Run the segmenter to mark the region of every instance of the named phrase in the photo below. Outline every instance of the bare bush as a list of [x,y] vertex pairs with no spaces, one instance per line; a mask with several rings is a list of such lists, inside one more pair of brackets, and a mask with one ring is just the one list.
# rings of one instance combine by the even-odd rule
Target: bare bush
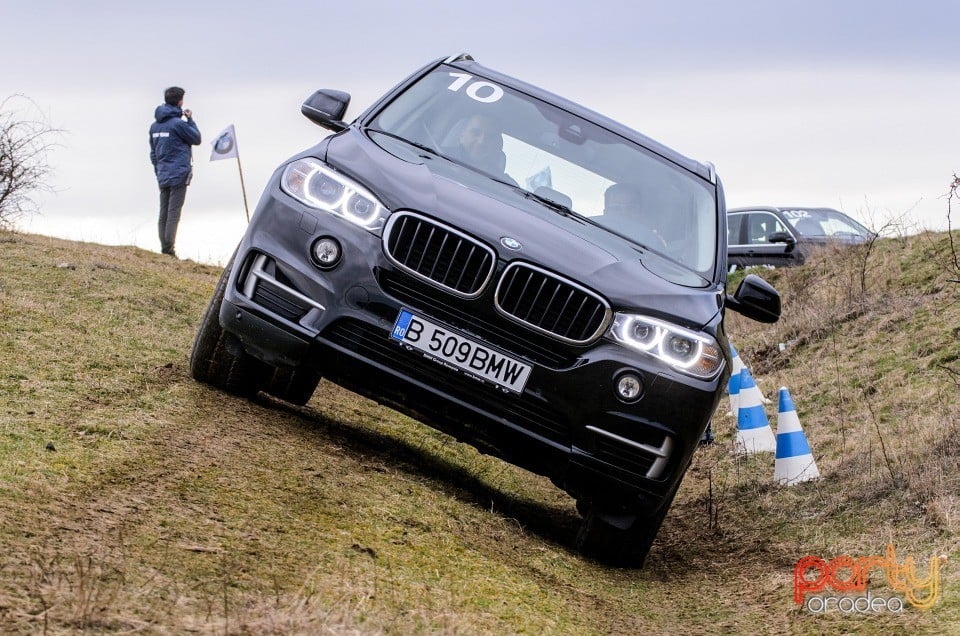
[[[955,172],[946,195],[947,201],[947,233],[950,251],[946,266],[949,273],[953,278],[948,282],[960,283],[960,256],[958,256],[958,248],[954,240],[952,222],[952,208],[953,202],[960,199],[960,177]],[[940,369],[946,372],[955,385],[960,386],[960,367],[940,365]]]
[[898,240],[901,246],[905,244],[906,236],[914,232],[917,228],[911,226],[908,220],[912,210],[907,210],[895,216],[891,213],[881,216],[873,209],[868,206],[860,211],[861,216],[865,218],[870,234],[867,240],[860,244],[853,246],[850,251],[855,263],[855,267],[858,278],[858,288],[855,293],[851,288],[850,300],[857,303],[862,309],[869,299],[868,281],[871,265],[871,257],[875,251],[877,241],[883,238],[893,238]]
[[960,200],[960,179],[955,172],[953,178],[946,195],[947,201],[947,228],[951,254],[951,258],[948,264],[950,272],[958,278],[951,281],[954,282],[960,282],[960,257],[958,257],[958,249],[953,238],[952,217],[952,205],[955,200]]
[[35,211],[37,206],[34,196],[38,191],[53,191],[46,179],[51,171],[48,161],[48,153],[56,144],[53,140],[60,131],[51,127],[34,102],[23,95],[13,95],[0,101],[0,227],[8,227],[23,214]]

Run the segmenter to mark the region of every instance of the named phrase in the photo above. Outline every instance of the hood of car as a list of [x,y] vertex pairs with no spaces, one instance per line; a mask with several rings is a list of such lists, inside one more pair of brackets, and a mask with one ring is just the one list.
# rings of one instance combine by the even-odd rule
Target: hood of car
[[576,215],[549,206],[521,189],[394,138],[352,127],[328,140],[325,161],[364,184],[391,211],[409,210],[427,215],[480,239],[498,252],[500,260],[529,262],[580,282],[604,296],[615,310],[637,311],[667,317],[698,328],[708,324],[721,308],[722,299],[719,288],[688,269]]

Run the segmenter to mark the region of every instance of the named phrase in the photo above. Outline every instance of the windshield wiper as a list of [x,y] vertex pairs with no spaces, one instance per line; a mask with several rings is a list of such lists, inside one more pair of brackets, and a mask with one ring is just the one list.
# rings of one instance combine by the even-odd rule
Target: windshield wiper
[[[518,187],[515,182],[506,180],[481,170],[475,166],[460,159],[445,154],[439,150],[430,147],[415,141],[405,138],[394,133],[372,128],[368,128],[366,131],[383,135],[392,138],[429,153],[434,156],[442,157],[458,165],[481,173],[499,183],[513,187]],[[556,202],[549,202],[554,204]]]
[[415,141],[406,138],[396,134],[378,129],[368,128],[368,131],[386,136],[408,144],[416,148],[427,152],[434,156],[439,155],[438,151],[430,147]]
[[533,199],[566,216],[587,220],[586,218],[561,203],[554,200],[534,193],[517,186],[516,189],[528,199]]

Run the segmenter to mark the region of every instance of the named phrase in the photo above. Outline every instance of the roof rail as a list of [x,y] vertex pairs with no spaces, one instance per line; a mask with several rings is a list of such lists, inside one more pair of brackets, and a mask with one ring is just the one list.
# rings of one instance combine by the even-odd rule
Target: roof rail
[[444,63],[448,64],[453,63],[459,61],[475,61],[473,57],[469,53],[461,52],[462,53],[452,55],[445,59]]
[[709,180],[711,184],[716,184],[717,180],[716,169],[714,164],[709,161],[705,161],[704,164],[708,169],[709,175]]

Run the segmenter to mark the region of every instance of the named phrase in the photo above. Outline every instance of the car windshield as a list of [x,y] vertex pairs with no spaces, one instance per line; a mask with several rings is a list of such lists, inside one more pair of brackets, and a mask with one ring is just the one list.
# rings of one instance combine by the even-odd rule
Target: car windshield
[[871,235],[867,228],[848,216],[838,211],[830,209],[791,209],[783,211],[783,215],[800,235],[810,237],[841,238],[867,238]]
[[369,127],[391,134],[548,201],[549,205],[563,211],[568,210],[669,259],[709,280],[713,279],[717,244],[717,207],[713,185],[633,141],[556,106],[499,83],[443,65],[406,89],[377,115]]

